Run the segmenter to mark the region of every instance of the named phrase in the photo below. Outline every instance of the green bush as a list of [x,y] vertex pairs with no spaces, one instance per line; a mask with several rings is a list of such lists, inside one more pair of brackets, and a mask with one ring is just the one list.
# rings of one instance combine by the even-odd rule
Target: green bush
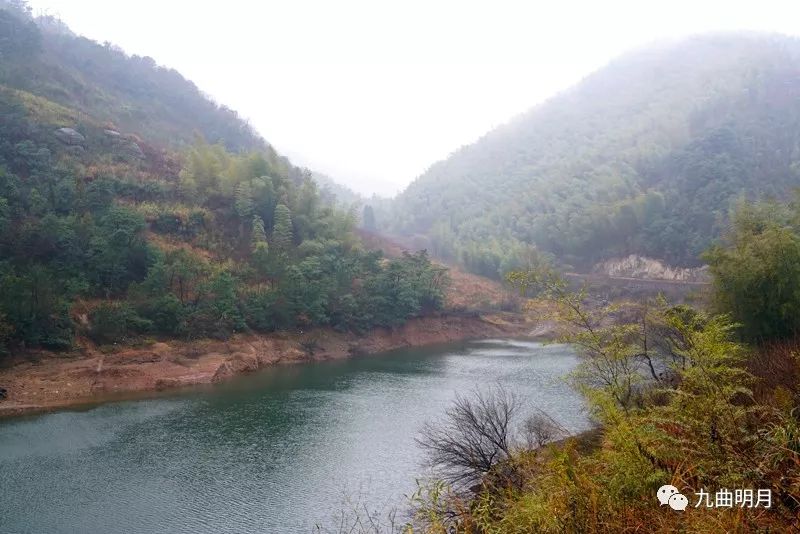
[[714,277],[714,304],[720,312],[729,314],[740,326],[740,331],[745,339],[756,342],[792,338],[800,333],[800,236],[797,228],[793,228],[786,207],[772,203],[754,204],[740,203],[732,216],[733,224],[722,243],[710,249],[704,256]]
[[267,333],[293,326],[293,321],[291,316],[286,307],[282,306],[277,292],[269,289],[259,289],[249,293],[244,300],[243,307],[246,322],[250,328],[258,332]]
[[89,337],[98,344],[120,343],[130,341],[134,335],[149,332],[152,328],[152,322],[139,316],[133,308],[127,303],[113,303],[102,303],[89,314]]
[[158,213],[157,219],[153,223],[153,230],[160,233],[171,234],[176,234],[182,229],[182,221],[179,215],[167,212]]
[[244,316],[239,307],[239,300],[236,293],[237,287],[237,280],[227,271],[221,271],[213,276],[201,290],[205,298],[201,300],[187,316],[185,334],[191,339],[207,337],[218,339],[228,339],[232,334],[246,330],[247,326]]
[[178,335],[184,327],[184,323],[186,316],[186,310],[184,305],[172,294],[168,294],[163,296],[150,299],[138,307],[138,311],[141,316],[146,317],[152,322],[152,333],[166,335]]

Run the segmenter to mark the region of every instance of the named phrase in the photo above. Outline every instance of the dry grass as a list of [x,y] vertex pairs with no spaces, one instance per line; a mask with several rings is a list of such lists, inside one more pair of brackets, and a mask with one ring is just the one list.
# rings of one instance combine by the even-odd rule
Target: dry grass
[[756,399],[768,402],[769,398],[773,397],[776,391],[780,389],[790,392],[796,399],[800,400],[800,339],[790,340],[770,343],[755,350],[748,362],[748,370],[759,379],[754,388],[754,395]]
[[85,122],[89,122],[89,118],[84,114],[75,110],[66,107],[47,99],[22,90],[12,90],[37,122],[57,126],[72,126],[80,121]]
[[[458,267],[437,261],[436,263],[448,268],[451,284],[447,295],[446,306],[449,310],[466,311],[518,311],[520,306],[520,300],[515,293],[498,281],[465,272]],[[373,250],[382,250],[387,257],[394,258],[399,257],[405,252],[412,252],[409,248],[387,237],[374,232],[359,230],[358,234],[365,248]]]

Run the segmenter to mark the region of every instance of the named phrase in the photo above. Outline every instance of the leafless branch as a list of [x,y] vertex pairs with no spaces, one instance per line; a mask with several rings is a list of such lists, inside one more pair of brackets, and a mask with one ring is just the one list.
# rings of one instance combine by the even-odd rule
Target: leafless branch
[[428,453],[431,465],[440,471],[443,478],[454,485],[469,485],[477,483],[498,463],[510,457],[513,449],[512,438],[512,422],[521,405],[514,394],[501,386],[501,384],[488,389],[476,389],[470,397],[458,395],[443,421],[437,424],[427,423],[416,442]]

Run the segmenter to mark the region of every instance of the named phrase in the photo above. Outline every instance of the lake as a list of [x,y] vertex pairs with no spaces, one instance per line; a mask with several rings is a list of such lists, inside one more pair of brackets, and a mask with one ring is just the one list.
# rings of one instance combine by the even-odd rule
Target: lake
[[221,384],[142,400],[118,402],[88,409],[0,421],[0,532],[7,533],[261,533],[313,532],[316,524],[329,526],[349,502],[360,501],[372,510],[404,508],[418,478],[428,475],[422,452],[414,441],[423,422],[441,417],[456,393],[497,382],[522,395],[530,406],[543,409],[568,429],[578,431],[589,427],[581,398],[561,380],[578,362],[570,347],[512,340],[488,340],[392,352],[347,360],[271,368]]

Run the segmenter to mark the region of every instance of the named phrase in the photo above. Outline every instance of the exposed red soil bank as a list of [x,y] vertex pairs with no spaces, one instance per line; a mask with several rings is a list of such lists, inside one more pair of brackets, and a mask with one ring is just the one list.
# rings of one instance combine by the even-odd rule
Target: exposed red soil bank
[[364,336],[336,332],[329,329],[318,329],[305,333],[259,335],[239,335],[227,341],[159,342],[144,347],[122,348],[111,353],[105,353],[92,346],[85,346],[79,355],[61,356],[48,353],[39,353],[0,371],[0,386],[8,389],[8,398],[0,402],[0,416],[8,416],[96,402],[127,393],[154,391],[183,386],[214,383],[242,373],[251,372],[270,365],[338,359],[358,354],[372,354],[394,349],[470,339],[523,334],[527,327],[516,317],[509,314],[493,314],[481,316],[447,315],[414,319],[396,329],[377,329]]

